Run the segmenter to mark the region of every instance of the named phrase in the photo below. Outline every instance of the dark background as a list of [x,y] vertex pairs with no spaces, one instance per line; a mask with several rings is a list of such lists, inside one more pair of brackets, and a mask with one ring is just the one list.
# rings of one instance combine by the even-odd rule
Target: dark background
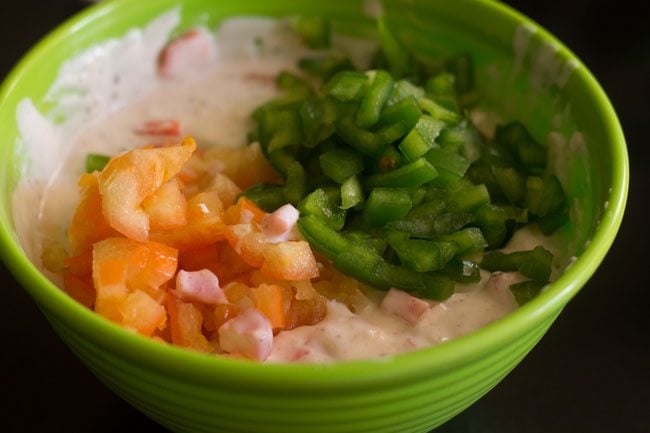
[[[628,206],[621,230],[604,263],[581,292],[568,306],[541,342],[507,378],[480,401],[435,433],[631,432],[640,433],[650,432],[650,297],[648,293],[648,220],[646,210],[648,198],[648,137],[650,85],[650,5],[634,1],[511,0],[507,2],[534,19],[566,43],[583,61],[603,85],[619,115],[627,138],[632,173]],[[3,293],[0,309],[1,350],[0,361],[0,391],[4,401],[0,407],[0,432],[108,432],[120,431],[165,432],[162,428],[133,409],[100,384],[58,339],[32,301],[0,263],[0,283]],[[7,2],[0,2],[0,80],[35,41],[85,5],[79,0],[27,0]]]

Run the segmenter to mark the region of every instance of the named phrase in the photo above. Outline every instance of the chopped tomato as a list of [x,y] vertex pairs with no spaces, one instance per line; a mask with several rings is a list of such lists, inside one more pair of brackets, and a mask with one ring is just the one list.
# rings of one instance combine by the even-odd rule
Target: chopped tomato
[[109,238],[95,244],[93,250],[93,279],[96,292],[95,308],[96,312],[112,321],[121,322],[122,316],[120,309],[122,302],[126,299],[128,292],[126,285],[128,270],[132,260],[138,251],[130,245],[132,241],[122,238]]
[[262,272],[271,277],[286,280],[303,280],[318,277],[319,273],[315,258],[308,243],[304,241],[290,241],[276,244],[268,244],[263,252],[264,258],[264,262],[261,268]]
[[217,304],[213,311],[213,322],[215,329],[219,329],[223,324],[237,315],[242,309],[235,304],[227,303],[225,304]]
[[272,329],[276,330],[284,328],[285,324],[285,313],[284,306],[283,291],[281,287],[276,285],[263,284],[250,290],[250,297],[256,309],[266,316],[271,324]]
[[327,305],[325,299],[320,296],[309,299],[301,300],[293,298],[291,306],[286,316],[285,330],[292,329],[301,326],[312,325],[317,323],[324,319],[327,312]]
[[142,204],[144,211],[148,214],[149,218],[150,229],[154,231],[158,230],[160,231],[169,230],[181,227],[187,224],[187,200],[181,191],[179,182],[176,178],[172,178],[161,186],[158,190],[144,200]]
[[221,281],[225,284],[250,272],[253,268],[240,257],[230,245],[227,243],[221,243],[220,254],[220,258],[219,263],[215,264],[216,272]]
[[224,234],[228,242],[231,246],[240,256],[248,264],[253,267],[261,267],[264,261],[264,250],[267,245],[266,239],[264,235],[254,223],[247,223],[245,224],[238,224],[227,226]]
[[68,237],[73,255],[78,255],[84,252],[92,250],[93,244],[98,241],[119,234],[107,222],[102,212],[102,197],[100,194],[98,178],[96,173],[91,174],[83,174],[80,178],[78,183],[80,191],[80,200],[72,219],[68,232]]
[[[220,343],[222,349],[235,355],[264,360],[270,351],[273,334],[283,330],[316,323],[325,317],[329,292],[335,293],[341,275],[326,265],[324,273],[314,285],[310,279],[319,277],[319,267],[307,242],[289,240],[298,213],[288,205],[270,215],[244,196],[234,201],[241,191],[236,183],[220,171],[225,164],[197,152],[194,140],[188,137],[180,145],[164,148],[147,147],[126,152],[112,159],[101,173],[81,176],[81,198],[69,232],[73,255],[63,261],[64,288],[75,299],[116,323],[141,334],[196,350],[210,352]],[[228,158],[251,162],[251,150],[246,150],[237,157],[235,150],[223,153]],[[344,290],[349,298],[364,297],[356,284]]]
[[91,278],[86,277],[86,278],[75,275],[70,272],[64,272],[63,277],[64,290],[74,299],[85,306],[92,309],[95,304],[95,299],[96,295]]
[[250,286],[240,282],[232,282],[224,287],[224,291],[228,299],[229,303],[238,305],[243,308],[253,306],[252,299],[251,301],[250,294],[251,290]]
[[93,276],[94,286],[97,293],[95,303],[97,312],[114,321],[121,323],[123,316],[120,308],[130,291],[141,290],[157,301],[161,301],[161,286],[167,282],[175,273],[177,262],[175,249],[153,242],[141,243],[125,238],[109,238],[95,244],[93,250]]
[[181,123],[176,119],[162,119],[158,120],[152,120],[144,122],[143,124],[135,128],[134,132],[137,134],[146,135],[180,136],[181,132]]
[[186,225],[172,230],[151,232],[151,238],[159,242],[167,244],[179,249],[191,249],[212,244],[223,239],[226,226],[223,221],[223,205],[216,191],[209,191],[200,193],[188,200],[187,209],[188,221]]
[[[322,295],[329,299],[338,301],[344,304],[353,312],[360,312],[370,301],[364,292],[360,283],[355,279],[344,275],[335,270],[328,272],[327,278],[318,281],[313,284],[314,288]],[[324,272],[320,272],[322,278]]]
[[213,190],[217,192],[221,201],[225,207],[230,207],[235,201],[242,191],[230,178],[220,173],[216,173],[213,177],[208,189]]
[[217,264],[220,262],[220,253],[217,244],[210,244],[208,245],[200,246],[193,248],[179,251],[179,268],[188,271],[198,271],[204,269],[208,269],[218,275],[219,273]]
[[268,214],[257,206],[256,204],[246,197],[240,197],[235,205],[233,205],[226,209],[224,216],[224,221],[229,225],[242,224],[254,222],[259,224]]
[[203,315],[200,310],[191,303],[185,303],[172,291],[168,291],[166,304],[169,317],[169,323],[171,334],[171,339],[174,344],[185,347],[204,352],[208,352],[212,351],[212,347],[202,332]]
[[134,149],[112,159],[99,175],[99,188],[102,198],[102,212],[110,226],[131,239],[142,241],[148,241],[150,227],[149,216],[142,207],[142,202],[157,191],[161,186],[179,172],[182,166],[190,157],[196,146],[196,142],[189,137],[184,139],[180,146],[164,148],[152,148]]
[[234,181],[238,186],[244,190],[257,183],[272,182],[276,182],[279,180],[278,176],[264,156],[258,143],[254,143],[243,148],[234,148],[220,147],[209,149],[206,153],[205,158],[217,160],[222,162],[224,168],[222,173]]
[[158,302],[162,302],[165,292],[163,285],[172,279],[176,273],[178,261],[178,250],[163,244],[155,242],[149,242],[141,246],[140,261],[137,263],[132,263],[127,281],[127,287],[131,290],[141,290],[145,292]]
[[151,336],[156,329],[160,329],[164,327],[167,319],[167,316],[165,308],[143,291],[137,290],[128,295],[120,307],[120,311],[122,315],[122,325],[146,336]]
[[90,250],[75,256],[65,259],[64,264],[67,272],[73,275],[78,276],[86,276],[92,274],[92,263],[93,259],[92,254],[92,250]]

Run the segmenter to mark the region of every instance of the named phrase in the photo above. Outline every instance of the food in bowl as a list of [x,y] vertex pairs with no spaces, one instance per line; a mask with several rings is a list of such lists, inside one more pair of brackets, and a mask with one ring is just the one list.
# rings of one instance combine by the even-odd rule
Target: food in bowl
[[[325,50],[331,37],[323,20],[298,20],[297,31],[315,51],[304,46],[287,21],[248,19],[225,21],[216,36],[197,28],[166,42],[178,18],[172,11],[152,23],[142,34],[102,46],[67,63],[53,89],[65,120],[55,127],[26,101],[21,106],[21,124],[63,130],[58,139],[72,139],[74,150],[48,181],[42,204],[43,238],[31,243],[46,267],[69,294],[98,313],[138,333],[196,350],[272,362],[321,362],[385,356],[426,347],[475,330],[499,318],[531,298],[559,272],[560,263],[551,264],[556,246],[540,232],[551,233],[568,219],[561,183],[547,169],[547,148],[536,143],[520,123],[510,123],[493,130],[482,124],[483,138],[465,112],[473,101],[469,58],[461,55],[445,65],[416,62],[380,19],[378,23],[380,55],[371,60],[355,51],[374,52],[371,42],[342,39],[333,50]],[[132,98],[143,77],[155,82],[152,88]],[[86,161],[89,173],[81,175],[79,202],[73,185]],[[39,139],[37,130],[24,130],[27,141]],[[144,54],[144,61],[137,67],[129,62]],[[102,70],[108,60],[119,67]],[[506,248],[482,255],[484,248],[499,249]],[[85,117],[69,113],[83,109]]]
[[[484,113],[500,113],[504,120],[520,119],[537,139],[545,142],[565,158],[553,158],[570,204],[570,222],[558,234],[562,268],[571,254],[579,256],[551,285],[525,304],[483,328],[439,345],[398,355],[328,363],[272,363],[244,362],[224,356],[211,356],[141,337],[88,310],[50,282],[34,264],[40,262],[39,236],[29,237],[38,227],[33,216],[41,199],[38,184],[46,181],[70,147],[56,147],[61,130],[78,131],[104,108],[155,83],[155,59],[167,40],[172,24],[163,31],[150,30],[145,24],[174,4],[181,4],[179,32],[201,23],[210,28],[228,17],[253,13],[284,17],[298,11],[332,18],[332,26],[353,34],[371,32],[372,22],[365,16],[362,1],[336,2],[233,2],[182,0],[177,2],[116,0],[102,3],[65,24],[36,47],[9,76],[0,93],[2,197],[0,201],[0,251],[6,264],[33,298],[59,336],[94,374],[126,401],[173,431],[265,432],[309,433],[427,432],[459,413],[497,384],[533,348],[572,297],[576,295],[601,262],[620,225],[627,191],[627,164],[624,139],[615,114],[604,92],[584,65],[554,37],[529,20],[499,2],[399,0],[382,2],[390,23],[402,39],[419,52],[446,56],[469,51],[475,63],[476,87]],[[89,75],[79,75],[69,81],[68,113],[79,115],[77,124],[68,123],[50,88],[61,65],[85,49],[102,46],[110,37],[129,42],[127,60],[109,55],[99,69],[105,73],[94,88],[110,85],[95,96],[97,104],[83,104],[85,92],[75,92]],[[60,199],[73,195],[61,228],[63,238],[76,203],[77,179],[88,153],[103,149],[80,148],[75,172]],[[126,91],[112,92],[110,87],[116,67],[130,65],[118,81],[131,84]],[[125,139],[103,150],[109,156],[144,143],[128,143],[129,133]],[[44,116],[30,116],[29,104],[19,104],[26,96],[50,122],[38,123]],[[155,51],[138,49],[142,37],[158,41]],[[37,122],[19,132],[16,116],[17,108],[24,127],[26,118]],[[34,135],[45,130],[48,146],[38,147]],[[153,113],[141,120],[177,118],[187,125],[184,118]],[[26,195],[30,201],[11,200],[16,187]],[[50,209],[47,216],[54,222],[59,217]],[[209,144],[196,132],[197,143]],[[180,108],[180,100],[165,107]],[[74,65],[67,64],[66,71],[74,73]],[[474,112],[476,124],[484,117]]]

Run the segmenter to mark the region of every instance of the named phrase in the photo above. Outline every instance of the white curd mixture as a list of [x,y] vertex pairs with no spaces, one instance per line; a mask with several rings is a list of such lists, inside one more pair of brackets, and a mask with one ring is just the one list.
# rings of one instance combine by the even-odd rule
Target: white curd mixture
[[[22,150],[32,161],[13,201],[17,230],[27,253],[39,266],[50,245],[65,244],[66,231],[77,201],[77,180],[83,170],[85,157],[89,152],[110,154],[147,144],[147,138],[133,131],[150,119],[179,119],[183,135],[193,135],[201,146],[244,146],[251,127],[250,113],[261,103],[276,95],[274,76],[282,70],[295,68],[296,60],[307,53],[286,22],[259,18],[240,18],[225,21],[214,34],[213,44],[206,56],[204,67],[162,80],[156,73],[156,58],[179,21],[179,11],[174,10],[158,18],[144,29],[132,31],[123,38],[105,43],[79,55],[63,67],[49,95],[57,108],[45,118],[28,99],[21,103],[17,115],[22,137]],[[518,275],[483,272],[481,282],[468,286],[458,285],[456,294],[443,303],[434,304],[413,324],[372,304],[353,314],[344,304],[329,300],[327,316],[320,323],[282,332],[275,336],[269,362],[296,361],[321,362],[386,356],[433,345],[479,329],[518,307],[508,287]],[[517,233],[507,246],[506,251],[523,250],[540,244],[555,253],[548,239],[532,228],[525,228]],[[352,43],[341,38],[333,42],[363,66],[372,51],[368,42]],[[58,275],[44,270],[59,285]],[[63,122],[53,123],[52,117],[64,118]],[[38,213],[34,213],[34,203],[39,203]]]

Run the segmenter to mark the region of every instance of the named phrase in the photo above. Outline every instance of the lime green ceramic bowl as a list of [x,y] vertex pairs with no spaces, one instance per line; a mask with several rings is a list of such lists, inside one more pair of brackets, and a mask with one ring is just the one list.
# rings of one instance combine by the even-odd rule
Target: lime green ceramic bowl
[[526,18],[502,4],[484,0],[409,0],[384,2],[385,13],[402,38],[422,52],[442,55],[468,50],[477,62],[476,83],[486,108],[495,110],[505,118],[524,121],[540,141],[552,141],[558,151],[557,162],[572,205],[573,224],[563,230],[565,258],[577,256],[565,273],[538,297],[508,316],[472,334],[429,349],[385,359],[322,365],[267,365],[208,356],[160,344],[125,331],[77,304],[46,279],[25,256],[14,229],[11,195],[21,178],[16,151],[19,139],[16,118],[17,103],[28,95],[39,109],[48,109],[44,97],[63,61],[98,42],[122,35],[179,3],[184,28],[199,22],[214,25],[227,16],[249,14],[282,16],[304,12],[333,17],[341,29],[362,32],[372,27],[360,1],[242,0],[238,1],[180,0],[109,1],[88,10],[58,28],[27,55],[5,81],[0,96],[0,243],[3,259],[42,310],[59,335],[100,380],[135,407],[173,431],[302,433],[365,432],[426,432],[454,416],[495,386],[530,350],[594,272],[611,245],[622,218],[628,183],[628,164],[623,134],[609,100],[585,66],[555,38]]

